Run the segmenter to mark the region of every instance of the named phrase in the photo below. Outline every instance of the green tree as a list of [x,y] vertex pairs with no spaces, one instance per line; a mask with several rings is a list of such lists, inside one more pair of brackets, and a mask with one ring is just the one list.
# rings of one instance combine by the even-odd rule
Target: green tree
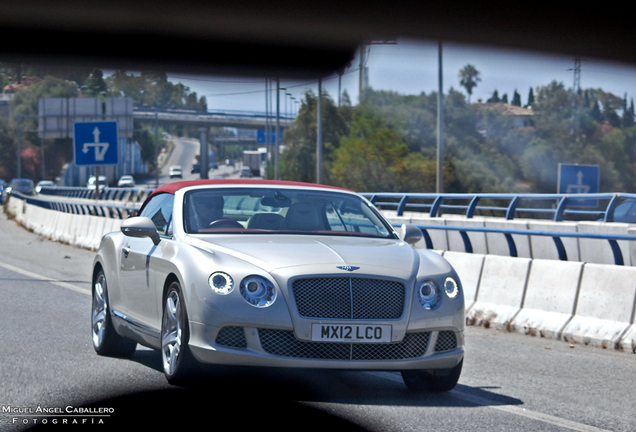
[[81,88],[83,94],[87,96],[105,98],[107,91],[107,85],[105,81],[103,76],[103,72],[99,69],[95,69],[91,74],[84,82],[84,84]]
[[528,99],[528,103],[527,101],[526,107],[532,107],[535,101],[534,97],[534,93],[532,87],[529,90]]
[[350,134],[342,138],[340,146],[335,152],[331,173],[333,184],[362,192],[367,191],[394,191],[433,190],[435,183],[435,162],[425,159],[421,154],[409,152],[408,148],[397,130],[386,126],[384,118],[377,112],[372,111],[369,107],[361,107],[355,114],[352,122]]
[[[311,182],[316,182],[317,115],[317,96],[311,91],[307,91],[302,101],[299,112],[293,124],[285,133],[284,138],[285,150],[281,153],[279,169],[281,177],[288,180]],[[334,151],[340,144],[341,137],[348,134],[349,125],[346,119],[350,114],[352,107],[344,106],[338,108],[327,92],[323,91],[321,106],[322,110],[323,142],[323,182],[330,185],[330,166]]]
[[487,103],[500,103],[501,101],[501,100],[498,94],[498,90],[494,90],[493,95],[487,101]]
[[511,105],[518,106],[520,107],[521,105],[521,99],[520,95],[517,91],[516,89],[515,89],[511,103]]
[[470,100],[473,90],[481,80],[480,73],[475,67],[475,65],[467,64],[460,70],[458,76],[460,80],[460,85],[465,88],[468,95],[468,102],[470,105]]

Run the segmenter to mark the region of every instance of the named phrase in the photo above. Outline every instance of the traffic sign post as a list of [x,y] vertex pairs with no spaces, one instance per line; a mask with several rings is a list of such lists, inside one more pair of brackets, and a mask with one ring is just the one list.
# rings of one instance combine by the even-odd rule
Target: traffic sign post
[[[558,188],[557,193],[564,194],[598,193],[600,180],[600,167],[597,165],[586,165],[564,164],[559,163],[558,171]],[[569,205],[577,207],[598,207],[598,201],[592,199],[588,200],[571,200]]]

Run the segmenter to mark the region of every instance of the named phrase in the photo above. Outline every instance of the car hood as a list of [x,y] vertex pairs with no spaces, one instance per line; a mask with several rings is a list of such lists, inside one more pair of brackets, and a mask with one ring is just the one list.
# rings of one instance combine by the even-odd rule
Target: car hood
[[189,235],[185,241],[191,244],[215,252],[228,254],[258,266],[269,272],[283,268],[298,266],[320,266],[324,265],[347,266],[358,266],[362,271],[381,268],[398,269],[404,269],[405,274],[411,274],[419,259],[417,254],[411,246],[400,240],[363,238],[338,236],[282,235],[233,235],[193,236]]

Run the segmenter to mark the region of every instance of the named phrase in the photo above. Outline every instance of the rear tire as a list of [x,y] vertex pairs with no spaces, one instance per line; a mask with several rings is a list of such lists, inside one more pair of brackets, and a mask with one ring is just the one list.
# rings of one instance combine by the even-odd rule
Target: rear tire
[[183,386],[190,384],[197,375],[199,371],[198,363],[192,354],[188,346],[189,338],[189,322],[179,283],[173,281],[165,295],[162,322],[161,341],[162,365],[166,378],[170,384]]
[[104,356],[121,357],[127,358],[132,356],[136,349],[137,342],[120,335],[115,331],[110,314],[110,309],[108,297],[107,284],[104,272],[100,269],[96,274],[93,282],[92,295],[92,311],[91,316],[92,336],[93,346],[97,354]]
[[427,370],[406,370],[401,372],[405,384],[411,391],[424,392],[447,392],[455,388],[460,377],[463,363],[463,358],[455,367],[447,369]]

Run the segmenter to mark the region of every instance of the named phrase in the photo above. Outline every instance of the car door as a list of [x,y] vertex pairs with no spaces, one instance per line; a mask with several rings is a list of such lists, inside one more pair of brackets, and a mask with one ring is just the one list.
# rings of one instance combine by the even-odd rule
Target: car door
[[155,288],[156,271],[152,268],[153,256],[160,256],[165,243],[171,236],[170,224],[171,224],[174,196],[170,194],[161,194],[152,198],[150,202],[145,206],[140,215],[148,217],[154,222],[161,239],[160,245],[155,245],[150,238],[138,238],[126,236],[122,244],[122,250],[120,256],[120,273],[122,304],[121,310],[129,319],[137,324],[140,328],[153,331],[158,329],[159,315],[159,309],[157,305],[161,303]]

